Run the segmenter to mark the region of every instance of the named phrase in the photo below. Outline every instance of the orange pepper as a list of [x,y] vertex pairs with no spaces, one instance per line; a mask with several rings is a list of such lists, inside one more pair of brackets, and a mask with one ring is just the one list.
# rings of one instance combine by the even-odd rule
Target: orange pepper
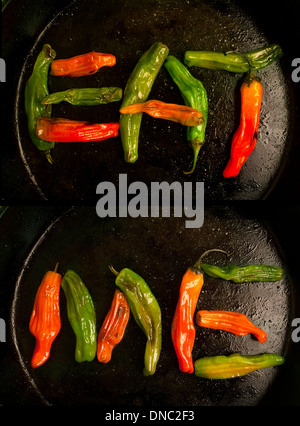
[[198,126],[204,122],[204,118],[203,114],[199,111],[195,109],[188,106],[162,102],[157,100],[149,100],[148,102],[132,104],[126,107],[120,109],[120,114],[134,114],[144,112],[151,116],[155,118],[159,118],[176,122],[186,126]]
[[182,279],[180,288],[179,297],[172,323],[171,330],[171,335],[173,343],[178,360],[180,370],[184,372],[193,373],[194,369],[192,354],[195,338],[195,328],[193,318],[198,300],[203,284],[203,275],[200,270],[194,267],[192,267],[187,270]]
[[39,367],[46,362],[49,357],[52,344],[59,332],[61,327],[61,322],[59,302],[59,295],[62,278],[61,274],[56,272],[56,267],[54,271],[50,271],[46,272],[37,292],[30,320],[29,327],[30,331],[36,339],[36,343],[33,355],[31,360],[31,364],[33,368]]
[[72,120],[63,118],[42,118],[37,118],[36,134],[39,139],[61,143],[76,142],[86,142],[101,141],[118,136],[119,127],[119,123],[90,123],[83,121]]
[[113,300],[109,311],[106,316],[104,321],[102,325],[98,336],[97,355],[98,361],[103,363],[107,363],[111,360],[112,352],[115,346],[122,340],[129,318],[130,312],[130,308],[126,297],[123,292],[117,289],[114,294]]
[[247,316],[241,313],[225,311],[215,311],[199,310],[196,315],[196,323],[200,326],[212,329],[216,329],[230,332],[234,334],[239,336],[243,336],[247,335],[251,333],[257,338],[260,343],[265,343],[267,339],[267,334],[262,330],[253,324],[247,317]]
[[250,76],[250,79],[244,81],[241,87],[241,106],[240,123],[238,128],[233,137],[232,142],[229,162],[223,172],[225,178],[237,176],[241,168],[249,156],[256,146],[258,131],[263,91],[261,83],[256,79]]
[[61,59],[53,61],[51,65],[51,74],[55,76],[62,76],[77,77],[94,74],[103,66],[108,66],[110,67],[116,65],[116,59],[115,55],[96,52],[91,52],[65,59]]

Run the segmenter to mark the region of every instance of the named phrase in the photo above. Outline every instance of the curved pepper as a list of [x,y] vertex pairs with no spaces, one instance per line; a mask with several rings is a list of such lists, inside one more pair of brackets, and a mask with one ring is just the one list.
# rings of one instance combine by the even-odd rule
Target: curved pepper
[[143,373],[145,376],[154,375],[161,352],[162,328],[161,309],[155,297],[144,279],[130,269],[126,268],[123,269],[118,273],[111,267],[112,272],[116,275],[116,285],[123,291],[126,296],[132,313],[136,322],[146,336],[147,340],[144,358],[144,368]]
[[68,319],[76,337],[75,358],[77,362],[91,361],[95,358],[97,349],[96,318],[94,305],[90,294],[86,286],[78,274],[72,270],[68,270],[62,280],[61,287],[63,288],[66,298]]
[[241,86],[241,104],[240,123],[238,128],[233,137],[232,142],[229,161],[223,173],[224,178],[237,176],[241,168],[255,147],[257,140],[263,91],[261,82],[251,76],[250,79],[246,79]]
[[34,144],[40,151],[44,152],[49,162],[52,163],[50,151],[55,147],[55,143],[52,141],[44,141],[36,136],[36,130],[37,118],[44,117],[48,118],[51,117],[52,110],[52,106],[42,104],[43,99],[49,94],[48,85],[48,79],[49,69],[52,62],[56,55],[56,53],[49,44],[45,44],[42,50],[38,56],[34,65],[33,71],[29,79],[26,84],[25,91],[25,109],[27,116],[28,128],[31,139]]
[[120,101],[122,97],[122,89],[117,87],[103,87],[99,88],[74,88],[63,91],[57,92],[52,93],[45,98],[42,102],[42,104],[57,104],[64,101],[69,103],[73,105],[94,106],[102,104],[106,104],[112,102]]
[[[168,47],[161,43],[155,43],[142,55],[131,74],[127,82],[124,92],[123,101],[121,107],[122,108],[135,103],[146,101],[160,69],[164,62],[169,52]],[[139,135],[142,117],[142,113],[136,114],[121,114],[120,119],[120,133],[124,152],[125,162],[134,163],[138,158],[138,151]]]
[[129,319],[130,313],[130,308],[126,297],[121,291],[117,289],[114,294],[113,300],[110,308],[105,318],[98,335],[97,351],[97,355],[98,361],[103,363],[107,363],[111,360],[112,352],[114,348],[123,338],[126,327]]
[[245,356],[238,354],[234,354],[227,356],[220,356],[204,357],[195,361],[195,376],[210,379],[228,379],[245,375],[253,371],[283,364],[285,360],[282,356],[275,354],[268,354]]
[[172,79],[179,89],[186,105],[195,109],[202,113],[204,118],[203,122],[195,127],[188,127],[187,132],[187,139],[191,146],[194,152],[194,156],[193,165],[190,171],[184,174],[191,174],[195,169],[199,152],[204,143],[206,126],[208,117],[208,99],[206,90],[201,81],[193,77],[187,69],[176,57],[169,55],[164,64]]
[[35,368],[40,366],[46,362],[49,357],[52,344],[54,340],[57,336],[61,328],[61,322],[59,302],[59,296],[62,277],[59,273],[56,272],[56,267],[54,271],[49,271],[45,274],[37,292],[30,320],[29,327],[31,333],[36,339],[36,343],[31,362],[32,367]]
[[119,123],[96,123],[94,124],[83,121],[79,121],[62,118],[39,118],[37,121],[36,131],[37,137],[46,140],[51,140],[59,143],[78,142],[89,142],[102,141],[117,136],[119,129]]
[[96,52],[91,52],[65,59],[61,59],[53,61],[51,68],[51,74],[55,76],[62,76],[77,77],[89,75],[96,73],[101,67],[106,66],[113,67],[116,63],[116,59],[115,55]]
[[203,279],[203,275],[197,265],[187,270],[182,279],[180,288],[179,297],[176,308],[171,327],[171,336],[178,361],[180,370],[189,373],[193,373],[194,369],[192,354],[195,338],[194,314],[200,293],[204,282]]
[[256,326],[248,319],[246,315],[237,312],[221,311],[215,311],[199,310],[196,315],[196,322],[199,326],[207,328],[220,330],[227,331],[234,334],[239,336],[243,336],[247,335],[251,333],[257,338],[260,343],[265,343],[267,339],[267,334],[261,329]]
[[214,278],[221,278],[225,280],[232,281],[236,283],[251,282],[275,282],[281,280],[283,277],[283,269],[276,266],[260,264],[256,265],[246,265],[244,266],[228,265],[220,267],[213,265],[205,264],[201,264],[201,268],[203,272],[210,276]]
[[272,44],[272,45],[254,50],[246,53],[241,53],[232,51],[223,53],[224,52],[202,51],[185,51],[184,63],[189,66],[196,66],[216,70],[220,69],[236,73],[244,73],[249,72],[250,68],[249,63],[249,59],[251,62],[251,68],[254,70],[260,70],[270,65],[273,61],[282,57],[283,53],[281,47],[277,44]]

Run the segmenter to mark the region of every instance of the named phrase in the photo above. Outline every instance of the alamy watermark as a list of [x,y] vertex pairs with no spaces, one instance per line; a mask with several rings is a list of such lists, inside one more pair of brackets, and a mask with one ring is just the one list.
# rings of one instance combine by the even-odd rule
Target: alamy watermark
[[0,82],[6,82],[6,64],[3,58],[0,58]]
[[173,217],[186,217],[185,228],[200,228],[204,222],[204,182],[187,182],[181,183],[176,181],[171,183],[165,182],[151,182],[149,187],[145,183],[138,181],[128,184],[127,174],[119,174],[119,181],[118,190],[112,182],[106,181],[99,183],[96,189],[96,194],[102,195],[96,205],[96,212],[98,216],[102,218],[109,217],[131,217],[135,218],[140,217],[171,217],[173,209]]
[[300,82],[300,58],[294,58],[292,62],[292,67],[295,68],[292,73],[291,77],[293,82],[296,83]]
[[295,328],[292,333],[292,341],[295,343],[299,343],[300,341],[300,318],[295,318],[292,322],[292,327],[296,327]]
[[1,318],[0,319],[0,342],[6,342],[6,325],[5,321]]

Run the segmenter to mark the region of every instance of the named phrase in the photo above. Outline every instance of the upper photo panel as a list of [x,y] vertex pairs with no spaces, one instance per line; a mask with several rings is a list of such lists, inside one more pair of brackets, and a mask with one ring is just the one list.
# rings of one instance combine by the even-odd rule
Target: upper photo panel
[[106,180],[119,187],[120,175],[126,175],[126,183],[143,182],[150,190],[152,182],[183,183],[204,182],[205,200],[212,201],[270,199],[300,201],[299,93],[300,85],[299,31],[298,26],[299,6],[293,1],[286,1],[283,8],[268,6],[271,2],[231,0],[54,0],[50,1],[40,0],[2,0],[2,40],[1,77],[2,95],[1,196],[3,204],[44,201],[93,203],[97,200],[96,187]]

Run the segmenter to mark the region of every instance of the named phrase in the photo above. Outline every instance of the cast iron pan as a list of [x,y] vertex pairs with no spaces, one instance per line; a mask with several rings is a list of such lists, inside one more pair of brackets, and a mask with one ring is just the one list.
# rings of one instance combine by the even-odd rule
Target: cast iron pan
[[[4,199],[11,200],[17,187],[10,183],[13,174],[18,172],[32,190],[27,196],[27,185],[18,191],[21,199],[65,200],[90,202],[95,200],[95,189],[98,183],[106,179],[118,185],[119,173],[128,174],[128,183],[141,180],[147,184],[153,181],[204,181],[207,200],[234,199],[260,199],[268,196],[282,173],[292,146],[294,131],[295,108],[290,76],[289,54],[283,30],[275,34],[270,32],[268,19],[261,23],[259,18],[261,7],[247,10],[238,2],[227,0],[216,1],[206,0],[169,0],[162,2],[157,0],[95,1],[92,8],[88,0],[57,2],[26,5],[21,0],[12,0],[4,12],[4,28],[3,45],[14,74],[8,94],[13,101],[14,122],[7,122],[14,130],[14,134],[8,133],[10,143],[3,172],[6,191]],[[185,50],[246,51],[273,43],[281,44],[286,51],[286,57],[258,73],[264,86],[264,93],[258,145],[237,178],[225,180],[221,174],[228,160],[232,136],[239,122],[241,76],[225,72],[191,68],[193,75],[201,80],[207,89],[210,109],[207,126],[206,142],[200,154],[196,171],[193,175],[183,175],[192,164],[192,152],[185,139],[185,129],[180,125],[144,116],[140,136],[139,160],[133,165],[124,163],[120,136],[100,143],[57,145],[53,154],[54,165],[50,166],[31,143],[28,133],[24,108],[24,87],[31,73],[34,62],[44,43],[49,43],[57,52],[58,59],[94,50],[110,52],[117,56],[116,67],[104,69],[92,76],[77,78],[49,78],[49,87],[51,92],[72,87],[93,87],[109,85],[125,87],[128,78],[141,54],[149,48],[152,43],[159,40],[168,45],[170,53],[182,60]],[[118,103],[96,107],[72,107],[64,103],[53,107],[53,115],[95,122],[119,121]],[[150,97],[169,102],[182,103],[181,95],[163,68],[155,81]],[[10,27],[9,23],[17,19],[14,11],[18,11],[21,28],[15,23]],[[17,171],[17,165],[21,160],[22,168]]]
[[[291,320],[294,316],[293,287],[280,247],[274,234],[263,222],[245,217],[233,208],[207,208],[203,227],[199,229],[185,229],[184,221],[178,218],[160,219],[120,219],[100,220],[92,208],[76,207],[49,219],[43,230],[36,232],[16,280],[11,312],[11,331],[18,361],[24,379],[36,393],[38,399],[44,404],[65,405],[163,406],[178,406],[257,405],[268,392],[284,367],[261,370],[237,379],[210,381],[180,372],[170,336],[170,327],[176,304],[182,275],[206,249],[221,248],[231,253],[231,261],[237,264],[266,263],[284,267],[284,279],[275,283],[261,283],[235,284],[206,277],[197,308],[230,310],[243,312],[268,333],[268,341],[262,345],[251,336],[237,337],[221,331],[196,328],[194,359],[207,355],[230,354],[236,352],[249,355],[266,352],[278,353],[286,356],[289,349]],[[30,362],[35,342],[28,329],[29,320],[36,292],[45,271],[54,267],[57,261],[62,274],[69,268],[76,270],[82,277],[89,289],[95,304],[98,331],[109,307],[115,290],[114,277],[108,268],[111,263],[117,270],[127,266],[145,278],[161,306],[163,322],[163,342],[160,360],[155,375],[146,378],[142,375],[145,338],[131,316],[123,341],[115,348],[111,362],[105,366],[96,361],[79,364],[74,360],[74,348],[75,340],[66,315],[66,305],[63,291],[60,298],[62,321],[62,330],[54,342],[49,360],[41,367],[35,370],[31,369]],[[207,260],[222,265],[226,259],[220,253],[207,256]],[[36,209],[33,215],[37,214],[36,223],[40,223],[43,209]],[[30,210],[23,212],[19,212],[29,218]],[[27,232],[32,235],[29,224]],[[47,211],[46,218],[52,215]]]

